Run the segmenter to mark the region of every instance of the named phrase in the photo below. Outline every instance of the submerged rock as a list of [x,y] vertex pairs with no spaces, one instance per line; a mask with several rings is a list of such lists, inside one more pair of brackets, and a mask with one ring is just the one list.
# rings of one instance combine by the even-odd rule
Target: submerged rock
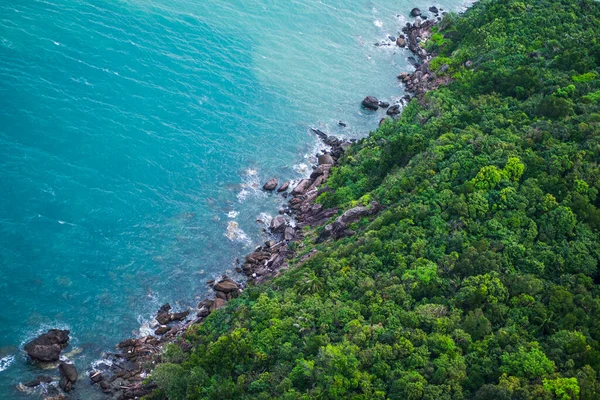
[[42,383],[48,383],[52,382],[52,378],[49,376],[44,375],[40,375],[31,381],[24,383],[23,385],[27,387],[35,387],[41,384]]
[[411,16],[414,17],[418,17],[422,15],[421,10],[418,8],[413,8],[410,13]]
[[429,7],[429,11],[435,14],[438,14],[439,12],[438,8],[434,6],[430,6],[432,7]]
[[62,350],[67,347],[69,339],[70,330],[64,330],[52,329],[37,338],[25,344],[24,349],[32,359],[45,362],[58,361]]
[[386,101],[379,101],[379,107],[384,108],[386,108],[390,106],[390,103]]
[[374,110],[378,110],[379,106],[379,101],[376,97],[372,96],[368,96],[363,99],[362,104],[363,107],[369,109]]

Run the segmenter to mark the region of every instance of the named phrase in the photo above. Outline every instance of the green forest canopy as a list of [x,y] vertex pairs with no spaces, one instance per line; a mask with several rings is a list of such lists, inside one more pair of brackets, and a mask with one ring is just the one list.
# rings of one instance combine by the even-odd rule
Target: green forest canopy
[[347,208],[377,200],[385,210],[355,224],[356,236],[314,245],[318,232],[307,232],[305,241],[297,247],[299,256],[317,248],[319,252],[303,265],[295,265],[272,283],[252,288],[188,332],[186,338],[194,347],[189,355],[173,345],[166,350],[163,363],[151,376],[160,385],[152,399],[275,399],[600,399],[600,292],[599,287],[600,229],[600,3],[590,0],[535,1],[481,0],[462,15],[447,14],[426,46],[438,56],[431,64],[454,81],[409,104],[398,121],[390,121],[348,150],[327,184],[332,190],[318,198],[325,206]]

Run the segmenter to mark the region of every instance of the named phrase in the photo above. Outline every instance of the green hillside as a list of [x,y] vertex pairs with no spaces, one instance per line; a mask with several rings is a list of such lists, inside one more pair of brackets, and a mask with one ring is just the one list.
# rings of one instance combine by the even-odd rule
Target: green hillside
[[[291,269],[270,283],[247,289],[242,296],[191,329],[186,338],[195,347],[187,354],[172,344],[152,377],[160,387],[151,398],[187,399],[486,399],[600,399],[600,275],[600,167],[600,3],[590,0],[480,1],[462,15],[447,15],[427,45],[438,57],[430,64],[453,82],[410,102],[397,122],[388,122],[347,151],[327,183],[332,190],[318,197],[323,206],[345,209],[377,200],[384,208],[376,216],[366,217],[351,227],[358,233],[345,239],[314,244],[322,228],[307,233],[304,242],[295,244],[298,256]],[[300,265],[299,257],[315,249],[319,252]]]

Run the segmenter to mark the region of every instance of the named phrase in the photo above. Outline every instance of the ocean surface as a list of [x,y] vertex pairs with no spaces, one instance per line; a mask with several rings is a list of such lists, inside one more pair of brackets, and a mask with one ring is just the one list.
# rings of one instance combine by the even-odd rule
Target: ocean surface
[[[73,398],[91,399],[101,396],[90,388],[86,375],[91,363],[126,337],[148,333],[148,321],[162,303],[170,302],[177,311],[193,306],[207,294],[206,281],[225,273],[234,276],[234,262],[266,239],[263,229],[282,204],[282,198],[259,190],[270,176],[282,181],[306,176],[320,144],[308,128],[315,126],[331,134],[352,138],[362,137],[375,128],[384,113],[366,112],[359,107],[363,96],[373,95],[393,103],[405,94],[396,78],[399,72],[411,70],[408,51],[394,46],[373,46],[377,42],[391,43],[387,35],[397,36],[412,7],[419,6],[427,16],[430,3],[348,0],[199,0],[100,0],[89,2],[74,0],[1,0],[0,5],[0,305],[0,399],[40,397],[20,391],[17,386],[43,372],[57,376],[57,370],[42,371],[27,361],[21,345],[52,326],[71,330],[71,345],[64,352],[81,372]],[[462,11],[468,2],[454,0],[434,3],[447,10]]]

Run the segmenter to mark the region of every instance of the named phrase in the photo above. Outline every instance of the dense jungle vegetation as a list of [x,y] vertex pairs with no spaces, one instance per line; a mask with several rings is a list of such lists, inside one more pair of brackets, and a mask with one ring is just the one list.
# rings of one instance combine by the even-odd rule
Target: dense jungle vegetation
[[447,14],[426,46],[437,55],[430,65],[454,81],[411,102],[397,121],[390,121],[349,150],[327,184],[333,189],[318,198],[326,206],[344,209],[378,200],[385,209],[355,224],[356,236],[314,245],[320,227],[296,246],[299,256],[317,248],[318,253],[302,264],[292,262],[292,268],[269,284],[252,288],[188,332],[187,339],[194,347],[190,354],[170,345],[152,378],[159,386],[153,399],[275,399],[600,399],[600,279],[599,275],[600,243],[600,3],[590,0],[481,0],[462,15]]

